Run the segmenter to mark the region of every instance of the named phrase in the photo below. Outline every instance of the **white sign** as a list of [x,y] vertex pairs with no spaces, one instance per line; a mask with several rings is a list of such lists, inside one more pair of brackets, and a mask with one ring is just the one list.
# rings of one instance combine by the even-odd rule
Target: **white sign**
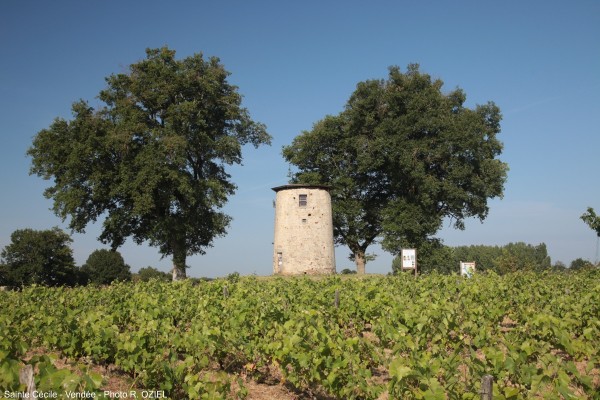
[[475,271],[476,263],[474,262],[462,262],[461,260],[460,265],[460,274],[463,276],[470,277],[468,278],[472,277]]
[[402,249],[402,269],[416,269],[416,249]]

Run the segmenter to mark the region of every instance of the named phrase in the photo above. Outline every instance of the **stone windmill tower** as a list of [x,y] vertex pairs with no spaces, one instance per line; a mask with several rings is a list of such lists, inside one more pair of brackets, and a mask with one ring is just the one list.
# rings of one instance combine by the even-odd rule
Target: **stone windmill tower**
[[335,274],[335,262],[331,200],[328,186],[315,185],[291,184],[272,188],[276,192],[275,211],[275,224],[273,266],[274,274],[286,275],[309,274]]

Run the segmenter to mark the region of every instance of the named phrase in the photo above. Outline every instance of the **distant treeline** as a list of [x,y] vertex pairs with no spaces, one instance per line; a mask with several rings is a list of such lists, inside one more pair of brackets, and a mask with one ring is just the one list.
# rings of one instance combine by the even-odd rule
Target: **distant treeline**
[[108,285],[115,281],[121,281],[158,279],[167,281],[171,280],[171,275],[152,267],[141,268],[138,273],[132,273],[119,252],[107,249],[99,249],[92,252],[83,266],[76,266],[70,244],[72,240],[68,234],[57,228],[46,230],[20,229],[15,231],[11,236],[11,243],[0,252],[0,286],[13,287],[21,287],[34,284],[48,286],[70,286],[94,284],[99,285]]
[[[459,271],[460,262],[476,262],[476,271],[493,271],[498,274],[503,274],[522,270],[533,271],[540,271],[552,269],[566,269],[566,265],[560,262],[552,263],[545,244],[532,245],[521,242],[512,243],[502,246],[476,245],[454,247],[446,246],[438,241],[428,241],[417,250],[418,269],[420,273],[426,273],[434,271],[445,274]],[[572,261],[569,267],[573,269],[588,268],[594,267],[592,262],[579,258]],[[393,260],[392,267],[394,273],[399,273],[401,266],[401,259],[399,255]]]

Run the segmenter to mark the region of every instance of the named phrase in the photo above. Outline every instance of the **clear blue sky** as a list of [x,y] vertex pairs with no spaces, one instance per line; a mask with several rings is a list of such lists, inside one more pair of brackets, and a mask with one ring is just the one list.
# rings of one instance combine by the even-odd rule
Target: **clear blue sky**
[[[70,105],[81,97],[98,106],[95,96],[104,88],[106,75],[126,71],[127,66],[145,57],[144,49],[169,45],[181,58],[200,51],[207,56],[218,56],[231,74],[230,81],[238,86],[253,118],[266,124],[274,139],[271,147],[245,149],[244,166],[230,169],[238,190],[225,209],[234,218],[226,237],[216,240],[205,256],[189,257],[189,276],[223,276],[231,272],[271,274],[274,193],[269,188],[287,183],[288,166],[281,157],[281,148],[324,116],[340,112],[359,80],[387,77],[387,66],[419,63],[423,71],[443,80],[448,91],[458,86],[466,91],[468,107],[494,100],[504,115],[500,137],[506,147],[500,158],[511,166],[503,200],[492,200],[489,217],[483,222],[468,220],[465,232],[447,228],[439,233],[447,245],[498,244],[521,241],[533,244],[545,243],[553,260],[569,264],[574,258],[595,258],[596,236],[578,217],[590,206],[600,210],[600,2],[590,1],[295,1],[55,1],[3,0],[0,4],[0,116],[1,120],[0,175],[0,249],[9,244],[12,231],[22,228],[44,229],[66,225],[49,210],[52,204],[41,195],[49,183],[28,174],[30,161],[25,155],[34,135],[58,117],[71,118]],[[120,250],[133,271],[149,265],[168,271],[172,261],[161,258],[155,249],[128,242]],[[104,247],[97,241],[100,225],[90,225],[85,234],[73,234],[76,263],[82,264],[93,250]],[[393,257],[373,246],[378,258],[366,267],[368,272],[388,273]],[[336,251],[338,269],[353,266],[344,247]]]

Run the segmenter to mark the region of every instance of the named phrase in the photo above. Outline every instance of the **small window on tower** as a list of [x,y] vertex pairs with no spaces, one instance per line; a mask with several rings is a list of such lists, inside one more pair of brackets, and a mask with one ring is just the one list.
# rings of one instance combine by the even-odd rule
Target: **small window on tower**
[[307,195],[305,194],[300,194],[299,197],[299,206],[302,207],[306,207],[307,205]]

